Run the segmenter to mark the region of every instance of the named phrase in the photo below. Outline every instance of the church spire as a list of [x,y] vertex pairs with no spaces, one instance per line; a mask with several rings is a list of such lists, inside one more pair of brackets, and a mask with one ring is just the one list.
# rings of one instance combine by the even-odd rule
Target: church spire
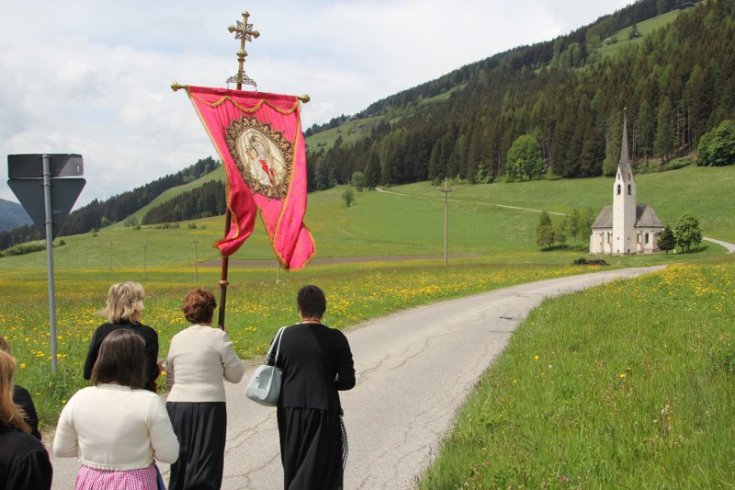
[[624,120],[622,137],[620,158],[619,163],[619,169],[623,180],[626,181],[632,180],[632,170],[630,165],[628,145],[627,124],[627,108],[624,108]]
[[628,142],[627,131],[627,108],[624,108],[624,120],[622,140],[620,162],[620,164],[629,164]]

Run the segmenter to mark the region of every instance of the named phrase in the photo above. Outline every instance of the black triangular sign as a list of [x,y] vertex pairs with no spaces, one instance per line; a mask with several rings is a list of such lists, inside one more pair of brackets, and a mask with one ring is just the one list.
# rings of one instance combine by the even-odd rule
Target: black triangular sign
[[[52,238],[56,237],[86,183],[85,178],[53,178],[51,182]],[[45,225],[46,221],[42,179],[9,179],[8,184],[35,224],[40,227],[45,237]]]

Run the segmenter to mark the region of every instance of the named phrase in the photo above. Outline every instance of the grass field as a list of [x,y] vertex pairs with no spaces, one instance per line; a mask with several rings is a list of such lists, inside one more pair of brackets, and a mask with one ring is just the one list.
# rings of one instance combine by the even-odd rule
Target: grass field
[[[534,242],[540,208],[557,213],[570,213],[574,208],[599,210],[612,201],[612,178],[600,178],[471,185],[457,185],[449,195],[449,254],[470,254],[485,257],[501,254],[508,263],[535,262],[565,264],[584,250],[540,254]],[[341,198],[343,187],[310,194],[306,222],[316,239],[318,257],[441,255],[443,251],[443,195],[427,182],[388,188],[388,192],[366,191],[356,194],[356,203],[350,208],[345,207]],[[193,275],[195,255],[199,262],[216,259],[219,254],[212,244],[224,234],[222,216],[180,223],[180,229],[156,229],[147,225],[138,230],[117,224],[101,229],[95,238],[92,234],[63,237],[66,244],[56,249],[57,269],[125,270],[134,271],[142,280],[144,268],[191,266]],[[638,201],[653,204],[661,220],[673,227],[680,216],[688,211],[698,218],[705,236],[735,242],[735,213],[729,212],[735,199],[735,167],[706,168],[690,166],[679,170],[637,176]],[[252,237],[235,255],[235,259],[273,259],[273,252],[259,222]],[[26,255],[0,259],[0,271],[13,270],[45,269],[45,252]],[[610,259],[621,264],[663,260],[659,258]],[[190,223],[195,223],[198,228],[188,229]],[[707,244],[709,251],[720,248]]]
[[[354,264],[316,267],[289,274],[282,274],[278,282],[273,270],[230,269],[226,325],[238,353],[246,359],[263,353],[278,327],[296,322],[295,292],[304,284],[316,283],[326,291],[329,303],[325,321],[332,326],[342,328],[401,309],[438,300],[525,282],[577,273],[595,269],[553,265],[510,265],[478,259],[456,260],[451,268],[445,268],[440,261]],[[45,276],[43,272],[6,272],[0,275],[0,288],[7,293],[0,296],[0,332],[7,339],[20,363],[16,381],[32,393],[45,427],[53,426],[59,411],[72,392],[87,384],[81,379],[82,365],[93,330],[105,320],[98,314],[104,306],[106,291],[111,283],[136,278],[136,272],[124,270],[110,272],[83,270],[59,271],[57,278],[57,330],[59,342],[59,370],[56,376],[50,376],[51,361]],[[195,285],[189,269],[153,269],[144,283],[147,292],[143,322],[152,326],[160,333],[160,357],[165,357],[171,336],[187,325],[180,311],[181,298]],[[201,273],[199,285],[216,292],[219,270],[210,269]]]
[[732,444],[734,434],[735,368],[735,262],[732,257],[719,264],[671,266],[663,271],[639,279],[619,282],[544,303],[516,330],[505,352],[483,377],[459,415],[453,433],[447,437],[436,461],[421,481],[421,489],[490,488],[731,488],[735,479],[735,449]]
[[666,13],[650,19],[638,23],[638,30],[642,36],[637,38],[631,39],[629,37],[632,27],[627,27],[619,31],[612,36],[616,38],[618,42],[598,48],[596,52],[600,54],[603,59],[614,56],[618,51],[624,47],[641,43],[643,39],[654,31],[672,22],[681,14],[681,10],[673,10]]
[[[560,214],[589,207],[597,210],[610,201],[612,182],[608,177],[570,181],[544,181],[514,184],[458,185],[450,195],[449,245],[452,256],[448,269],[440,259],[423,261],[395,259],[391,262],[310,267],[301,271],[277,273],[275,259],[272,268],[230,268],[227,324],[239,352],[244,358],[260,355],[277,327],[295,320],[294,293],[303,284],[311,282],[323,285],[331,300],[327,321],[340,328],[399,309],[450,297],[546,278],[587,271],[569,266],[573,259],[586,254],[584,248],[539,252],[534,241],[540,208]],[[46,291],[45,252],[0,259],[0,333],[7,336],[22,364],[17,381],[39,395],[37,401],[45,425],[52,424],[61,405],[74,390],[84,385],[79,372],[92,329],[103,321],[99,314],[110,283],[126,280],[143,281],[148,293],[144,320],[161,333],[161,355],[165,355],[168,339],[185,324],[178,311],[180,299],[195,283],[216,291],[219,275],[217,251],[210,245],[222,235],[222,216],[181,223],[178,229],[128,228],[116,224],[92,234],[64,237],[65,245],[56,248],[57,313],[60,342],[60,374],[49,377],[49,333]],[[317,240],[317,257],[442,255],[443,247],[443,197],[427,182],[375,191],[358,192],[355,206],[346,209],[340,197],[344,187],[311,194],[306,221]],[[735,217],[729,212],[735,199],[735,167],[713,169],[691,167],[680,170],[637,177],[641,200],[653,204],[664,221],[672,224],[686,210],[700,218],[705,235],[735,242]],[[723,249],[706,243],[696,254],[605,258],[614,266],[637,266],[676,262],[709,264],[721,260]],[[233,258],[238,259],[274,259],[267,239],[259,224],[253,236]]]

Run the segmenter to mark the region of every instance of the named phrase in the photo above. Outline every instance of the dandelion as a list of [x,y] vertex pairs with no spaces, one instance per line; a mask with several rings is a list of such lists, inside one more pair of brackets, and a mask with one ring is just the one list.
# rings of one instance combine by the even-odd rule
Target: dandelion
[[536,362],[537,361],[540,359],[540,356],[538,355],[534,355],[533,358]]
[[619,377],[621,380],[626,378],[627,376],[628,375],[624,372],[623,372],[619,374]]

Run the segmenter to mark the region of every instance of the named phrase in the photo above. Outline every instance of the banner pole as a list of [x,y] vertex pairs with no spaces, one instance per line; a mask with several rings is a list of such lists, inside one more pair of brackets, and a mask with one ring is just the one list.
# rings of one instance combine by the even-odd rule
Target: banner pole
[[[226,300],[228,281],[228,276],[229,256],[223,255],[221,261],[221,274],[219,283],[220,287],[220,297],[218,319],[218,325],[220,329],[225,330],[225,322]],[[228,206],[225,215],[225,225],[224,236],[226,237],[229,232],[231,224],[231,212]]]
[[[245,50],[245,43],[259,37],[259,32],[252,29],[253,25],[248,23],[249,13],[246,11],[242,13],[243,20],[237,22],[237,25],[227,27],[228,31],[235,34],[235,38],[240,40],[240,48],[237,53],[238,63],[238,72],[234,77],[230,77],[227,81],[229,83],[232,81],[236,82],[236,90],[242,90],[243,82],[257,87],[256,83],[245,74],[244,69],[245,58],[248,54]],[[220,301],[218,321],[219,328],[225,330],[225,319],[228,278],[229,256],[223,255],[221,263],[221,274],[219,283],[220,287]],[[230,231],[232,216],[231,211],[228,205],[225,214],[225,239]]]

